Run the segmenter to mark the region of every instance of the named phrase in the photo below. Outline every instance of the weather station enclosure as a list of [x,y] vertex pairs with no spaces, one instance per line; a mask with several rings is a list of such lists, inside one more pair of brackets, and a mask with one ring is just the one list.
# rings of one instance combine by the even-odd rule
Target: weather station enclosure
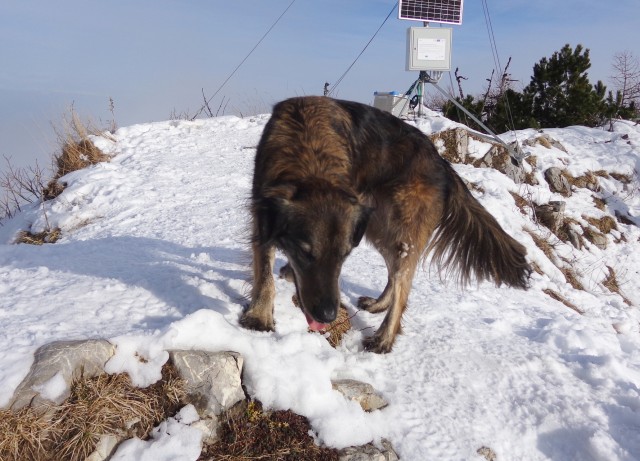
[[451,67],[451,56],[452,28],[410,27],[407,32],[407,50],[406,71],[449,71]]

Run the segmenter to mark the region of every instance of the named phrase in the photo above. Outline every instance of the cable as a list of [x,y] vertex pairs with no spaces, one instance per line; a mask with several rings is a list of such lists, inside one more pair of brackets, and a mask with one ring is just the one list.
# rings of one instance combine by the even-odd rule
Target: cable
[[273,29],[292,6],[297,0],[292,0],[291,2],[280,15],[259,40],[256,44],[230,74],[226,79],[209,99],[205,101],[205,103],[198,111],[193,117],[192,120],[199,116],[209,103],[222,89],[257,48]]
[[397,8],[399,2],[396,2],[392,8],[387,16],[367,43],[362,50],[351,64],[346,70],[340,77],[328,93],[328,97],[332,95],[338,86],[348,73],[365,51],[374,39],[385,24],[389,18]]
[[[506,72],[507,69],[503,70],[500,61],[490,15],[488,7],[487,0],[482,0],[483,10],[493,56],[495,65],[498,72]],[[505,92],[503,92],[501,87],[501,96],[504,100],[509,125],[514,135],[516,142],[516,148],[519,154],[520,148],[515,130],[515,125],[508,98],[506,96]],[[500,74],[501,79],[505,77]]]

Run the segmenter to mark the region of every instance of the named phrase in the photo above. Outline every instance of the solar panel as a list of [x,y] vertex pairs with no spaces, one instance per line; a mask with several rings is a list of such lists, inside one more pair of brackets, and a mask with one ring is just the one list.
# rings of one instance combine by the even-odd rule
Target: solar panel
[[399,0],[399,19],[455,24],[461,24],[462,20],[463,0]]

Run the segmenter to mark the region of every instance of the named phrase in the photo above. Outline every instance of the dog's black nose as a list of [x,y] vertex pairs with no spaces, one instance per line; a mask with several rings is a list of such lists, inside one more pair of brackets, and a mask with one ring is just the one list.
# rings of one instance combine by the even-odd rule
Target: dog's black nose
[[337,315],[337,307],[331,306],[327,307],[322,307],[317,309],[313,311],[313,316],[315,320],[321,323],[327,324],[332,322],[336,319]]

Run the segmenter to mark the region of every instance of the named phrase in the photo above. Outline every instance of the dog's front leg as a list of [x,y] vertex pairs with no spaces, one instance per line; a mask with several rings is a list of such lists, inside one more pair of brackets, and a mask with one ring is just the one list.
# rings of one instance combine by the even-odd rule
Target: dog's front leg
[[254,242],[252,246],[253,250],[253,284],[250,303],[241,316],[240,323],[243,327],[254,330],[263,331],[274,331],[275,327],[273,316],[275,289],[274,277],[272,273],[275,255],[275,248],[271,245]]

